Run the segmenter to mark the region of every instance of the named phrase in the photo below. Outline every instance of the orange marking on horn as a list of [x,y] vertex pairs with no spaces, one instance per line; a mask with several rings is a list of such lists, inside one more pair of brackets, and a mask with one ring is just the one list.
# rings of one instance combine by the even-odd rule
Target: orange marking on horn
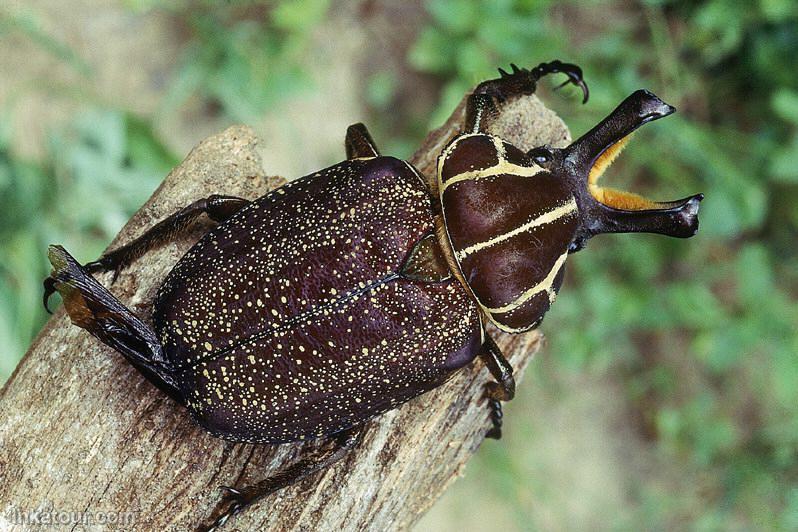
[[618,141],[607,149],[598,157],[589,173],[588,180],[589,185],[595,186],[600,177],[618,156],[627,144],[632,135],[631,133]]
[[640,195],[611,188],[606,188],[590,185],[590,192],[596,200],[610,207],[621,210],[645,210],[662,208],[661,205]]

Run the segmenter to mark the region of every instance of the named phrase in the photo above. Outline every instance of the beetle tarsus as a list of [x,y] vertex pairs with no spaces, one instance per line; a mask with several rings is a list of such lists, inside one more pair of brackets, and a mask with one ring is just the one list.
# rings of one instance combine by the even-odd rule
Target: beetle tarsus
[[512,367],[503,355],[495,342],[490,336],[486,336],[480,355],[490,372],[497,382],[488,382],[485,386],[484,396],[488,401],[488,405],[490,409],[490,416],[493,427],[486,433],[485,438],[500,439],[502,432],[502,423],[503,415],[501,401],[507,401],[512,400],[515,394],[515,383]]
[[577,86],[583,91],[583,103],[588,102],[589,92],[587,85],[584,81],[581,68],[574,64],[554,60],[547,63],[541,63],[534,68],[530,69],[518,67],[514,62],[510,64],[511,74],[499,67],[500,77],[480,83],[469,98],[467,105],[466,118],[466,131],[473,132],[480,132],[485,131],[485,123],[497,114],[501,105],[510,98],[521,95],[532,95],[535,91],[539,80],[548,74],[561,73],[565,74],[568,78],[561,86],[572,84]]
[[225,525],[230,519],[239,513],[249,504],[243,497],[240,491],[226,486],[220,486],[227,492],[223,497],[223,502],[230,501],[228,508],[218,517],[214,521],[210,526],[206,527],[201,526],[197,528],[197,532],[215,532]]
[[564,63],[558,60],[547,63],[541,63],[531,71],[534,78],[539,79],[547,74],[558,73],[565,73],[569,78],[557,88],[560,88],[570,83],[580,88],[583,93],[583,104],[587,102],[589,98],[589,90],[587,84],[584,82],[582,69],[577,65],[569,63]]
[[502,434],[503,416],[502,406],[500,401],[496,399],[489,399],[489,405],[491,412],[491,421],[494,426],[485,433],[485,438],[495,439],[497,440],[501,439]]
[[122,263],[114,264],[113,257],[110,255],[104,255],[97,260],[87,263],[83,266],[86,271],[90,273],[96,273],[108,271],[112,271],[113,273],[111,281],[111,284],[115,283],[121,271],[127,264]]
[[212,220],[218,223],[223,222],[251,202],[245,199],[233,196],[217,195],[212,195],[194,202],[156,224],[139,237],[131,242],[106,253],[96,260],[88,263],[83,267],[88,273],[96,273],[113,270],[112,283],[116,281],[121,270],[125,268],[147,251],[191,228],[201,215],[205,214]]

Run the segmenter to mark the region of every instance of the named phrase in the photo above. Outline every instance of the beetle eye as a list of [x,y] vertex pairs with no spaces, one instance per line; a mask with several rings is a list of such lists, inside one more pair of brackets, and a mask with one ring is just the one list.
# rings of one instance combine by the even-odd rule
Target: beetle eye
[[550,148],[543,146],[528,151],[527,154],[535,163],[541,165],[549,162],[552,158],[552,152]]

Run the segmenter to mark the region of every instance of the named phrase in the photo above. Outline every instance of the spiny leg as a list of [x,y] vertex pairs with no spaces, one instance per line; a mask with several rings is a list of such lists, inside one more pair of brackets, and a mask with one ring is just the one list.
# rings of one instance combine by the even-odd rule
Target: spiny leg
[[556,60],[548,63],[542,63],[532,69],[520,68],[511,63],[512,73],[499,69],[501,77],[496,79],[484,81],[477,86],[467,102],[466,119],[466,131],[474,133],[479,132],[484,132],[489,121],[498,114],[499,106],[512,96],[529,95],[535,92],[538,80],[549,74],[556,73],[565,73],[569,78],[559,88],[570,82],[583,90],[583,103],[587,102],[589,95],[589,90],[583,79],[581,68],[575,65]]
[[221,486],[226,492],[220,504],[230,503],[226,510],[208,527],[200,526],[196,532],[214,532],[224,525],[231,518],[253,503],[274,492],[291,485],[316,472],[329,467],[341,459],[353,449],[359,445],[362,440],[365,429],[361,426],[344,431],[331,438],[329,442],[321,448],[313,450],[294,464],[272,476],[253,485],[239,489]]
[[83,266],[91,273],[112,270],[116,272],[130,264],[134,260],[153,247],[175,236],[190,227],[202,214],[206,214],[210,219],[216,222],[222,222],[250,203],[246,199],[231,196],[213,195],[196,201],[156,224],[135,240],[104,255],[97,260]]
[[372,138],[365,125],[361,123],[356,123],[348,127],[345,140],[346,155],[348,160],[364,157],[375,157],[379,156],[379,152]]
[[515,392],[515,383],[512,366],[505,358],[491,336],[487,336],[480,352],[480,356],[497,382],[490,382],[486,384],[485,396],[488,400],[491,411],[491,418],[493,426],[486,434],[486,438],[500,439],[503,416],[501,402],[513,399]]
[[[109,252],[98,259],[83,266],[86,273],[114,270],[114,281],[121,270],[148,250],[180,233],[190,227],[204,213],[215,222],[222,222],[250,203],[245,199],[231,196],[213,195],[196,201],[158,223],[149,229],[142,235],[131,242]],[[47,278],[44,282],[43,304],[49,313],[48,302],[49,298],[55,290],[53,278]]]
[[53,270],[49,282],[51,288],[58,291],[63,299],[65,308],[73,323],[86,330],[102,342],[118,351],[149,380],[180,403],[185,403],[175,380],[173,368],[165,356],[156,333],[129,310],[104,287],[99,284],[62,246],[50,246],[49,257]]

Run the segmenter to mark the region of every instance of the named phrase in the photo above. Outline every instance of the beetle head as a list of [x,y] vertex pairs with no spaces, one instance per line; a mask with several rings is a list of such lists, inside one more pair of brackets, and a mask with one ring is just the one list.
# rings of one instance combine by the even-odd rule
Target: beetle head
[[568,147],[561,149],[553,149],[546,147],[533,149],[527,154],[551,173],[566,180],[577,202],[580,221],[569,251],[577,251],[583,248],[588,238],[601,233],[646,232],[682,238],[693,236],[697,232],[699,203],[704,198],[702,193],[679,200],[667,202],[656,202],[636,194],[600,186],[597,181],[623,149],[634,131],[644,124],[672,114],[676,110],[647,90],[638,90],[625,99],[612,113]]

